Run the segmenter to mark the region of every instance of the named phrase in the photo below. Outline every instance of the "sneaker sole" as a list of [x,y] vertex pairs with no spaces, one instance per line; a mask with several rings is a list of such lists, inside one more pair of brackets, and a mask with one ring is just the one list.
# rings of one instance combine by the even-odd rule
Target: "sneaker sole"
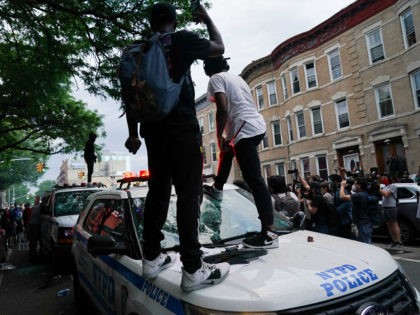
[[194,286],[186,287],[181,283],[181,289],[185,292],[190,292],[207,287],[208,287],[219,284],[220,283],[226,278],[229,273],[229,270],[224,276],[219,279],[215,280],[209,280],[209,282],[207,283],[201,283]]
[[144,273],[143,271],[143,277],[148,280],[153,280],[157,277],[159,273],[175,264],[176,260],[176,256],[174,260],[171,260],[171,262],[167,264],[162,266],[155,271],[151,273]]
[[279,243],[277,242],[273,242],[273,243],[262,246],[256,246],[248,244],[247,244],[243,242],[242,244],[246,247],[248,248],[259,249],[266,249],[279,248]]

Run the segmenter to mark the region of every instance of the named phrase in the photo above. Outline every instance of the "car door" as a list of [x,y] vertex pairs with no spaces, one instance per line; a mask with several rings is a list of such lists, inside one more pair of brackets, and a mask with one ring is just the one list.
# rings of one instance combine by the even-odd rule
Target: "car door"
[[122,241],[123,236],[122,227],[122,216],[119,205],[121,200],[104,196],[99,198],[94,201],[88,211],[82,224],[83,233],[82,237],[78,236],[78,247],[79,256],[76,263],[79,273],[81,283],[98,309],[105,314],[118,314],[115,302],[115,282],[113,276],[114,272],[113,255],[93,255],[88,252],[86,244],[90,236],[95,235],[111,235],[115,239],[117,243]]

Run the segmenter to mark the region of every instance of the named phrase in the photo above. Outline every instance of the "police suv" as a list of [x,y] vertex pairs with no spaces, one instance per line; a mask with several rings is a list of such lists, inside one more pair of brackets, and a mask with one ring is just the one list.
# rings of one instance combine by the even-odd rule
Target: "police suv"
[[[279,248],[264,250],[242,248],[241,239],[260,230],[260,223],[252,197],[248,192],[233,185],[225,185],[222,202],[217,201],[206,195],[203,196],[199,229],[204,261],[212,262],[231,262],[230,272],[224,281],[217,285],[187,293],[181,290],[181,264],[178,257],[176,264],[160,273],[154,281],[146,280],[142,275],[141,245],[142,223],[147,186],[141,182],[144,178],[140,176],[122,181],[130,186],[118,190],[106,190],[90,195],[75,227],[72,249],[75,266],[73,280],[76,303],[82,308],[86,307],[85,301],[90,301],[103,314],[209,314],[252,314],[256,315],[293,314],[419,314],[419,292],[414,288],[397,262],[384,250],[375,246],[295,228],[289,221],[277,218],[276,225],[279,236]],[[161,246],[168,251],[177,251],[178,238],[176,226],[176,194],[171,197],[168,217],[163,230],[165,238]],[[133,185],[133,181],[141,183]]]
[[51,191],[46,192],[42,197],[40,206],[41,214],[41,227],[40,248],[41,254],[52,259],[54,264],[61,255],[70,256],[73,233],[73,228],[80,213],[83,208],[86,198],[91,194],[100,190],[103,185],[99,184],[87,185],[83,184],[78,186],[57,186]]

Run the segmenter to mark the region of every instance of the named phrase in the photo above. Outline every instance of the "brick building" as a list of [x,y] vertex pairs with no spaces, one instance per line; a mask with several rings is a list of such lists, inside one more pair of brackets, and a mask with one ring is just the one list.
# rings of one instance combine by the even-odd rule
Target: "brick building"
[[[247,81],[253,93],[259,110],[266,120],[267,126],[266,136],[260,148],[260,156],[264,177],[275,174],[287,174],[287,170],[297,168],[304,174],[320,174],[324,179],[339,167],[343,167],[350,171],[362,170],[367,174],[373,166],[381,172],[388,171],[387,159],[393,154],[399,159],[401,171],[405,169],[411,174],[416,173],[420,165],[420,48],[419,44],[420,24],[420,2],[416,0],[358,0],[307,32],[294,36],[274,48],[271,54],[253,62],[245,67],[240,75]],[[197,115],[202,129],[205,158],[204,173],[216,173],[218,154],[215,125],[216,107],[203,96],[197,100]],[[229,180],[241,178],[236,166]]]

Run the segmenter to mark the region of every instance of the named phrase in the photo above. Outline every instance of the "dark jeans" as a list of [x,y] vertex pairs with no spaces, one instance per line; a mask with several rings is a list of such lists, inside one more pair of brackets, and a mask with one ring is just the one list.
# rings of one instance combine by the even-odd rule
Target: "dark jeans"
[[155,126],[142,126],[141,133],[145,140],[147,148],[150,177],[148,183],[149,189],[145,205],[143,239],[143,253],[146,259],[152,260],[158,256],[161,251],[160,242],[164,239],[164,235],[161,231],[166,220],[171,193],[172,183],[175,188],[177,196],[177,224],[179,236],[181,260],[186,271],[191,273],[201,267],[201,246],[198,239],[198,223],[200,211],[199,201],[200,191],[202,191],[202,158],[201,149],[202,141],[198,125],[170,126],[163,124],[155,124]]
[[29,227],[29,231],[28,235],[29,241],[29,247],[30,255],[31,255],[35,254],[39,243],[40,242],[41,228],[40,224],[30,224]]
[[264,179],[261,174],[261,166],[257,147],[265,135],[263,134],[254,137],[242,139],[235,145],[233,149],[226,152],[221,152],[219,162],[218,173],[215,179],[215,188],[222,189],[224,184],[227,182],[232,164],[232,160],[235,155],[238,163],[244,179],[250,188],[252,192],[261,222],[263,232],[268,226],[273,224],[273,211],[271,197]]
[[87,182],[90,183],[92,182],[92,177],[94,165],[94,162],[87,162]]

